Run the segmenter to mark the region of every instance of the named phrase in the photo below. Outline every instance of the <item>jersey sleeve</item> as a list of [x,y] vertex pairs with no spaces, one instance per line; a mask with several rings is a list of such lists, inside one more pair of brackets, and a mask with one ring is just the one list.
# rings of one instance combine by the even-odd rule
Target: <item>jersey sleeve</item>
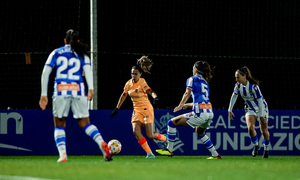
[[83,60],[83,66],[86,65],[91,65],[91,61],[89,57],[86,55],[84,55]]
[[44,66],[44,67],[41,78],[41,96],[47,96],[48,89],[49,77],[52,71],[52,68],[48,66]]
[[189,79],[188,77],[186,84],[186,88],[193,89],[193,79],[191,76]]
[[129,82],[127,82],[124,87],[123,90],[124,93],[127,94],[128,94],[129,88]]
[[46,63],[44,64],[53,68],[55,65],[55,56],[56,50],[52,51],[48,57]]
[[236,82],[233,92],[235,95],[239,95],[239,84],[237,83]]
[[144,93],[147,93],[148,90],[151,89],[145,80],[144,80],[141,85],[142,88]]
[[260,91],[259,87],[260,86],[254,85],[252,90],[254,94],[256,99],[258,99],[262,97],[261,91]]
[[230,100],[229,109],[228,107],[228,112],[232,112],[234,105],[236,102],[238,95],[234,93],[233,92]]

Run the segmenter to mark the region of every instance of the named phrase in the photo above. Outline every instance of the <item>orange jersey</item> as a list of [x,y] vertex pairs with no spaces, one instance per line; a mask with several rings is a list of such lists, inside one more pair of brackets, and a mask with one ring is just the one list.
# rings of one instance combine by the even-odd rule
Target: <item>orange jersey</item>
[[134,110],[135,109],[143,108],[151,106],[149,107],[153,107],[152,106],[148,98],[147,90],[151,89],[148,85],[144,78],[140,78],[138,82],[136,83],[133,82],[131,78],[125,85],[124,89],[124,93],[126,93],[130,96],[133,103]]

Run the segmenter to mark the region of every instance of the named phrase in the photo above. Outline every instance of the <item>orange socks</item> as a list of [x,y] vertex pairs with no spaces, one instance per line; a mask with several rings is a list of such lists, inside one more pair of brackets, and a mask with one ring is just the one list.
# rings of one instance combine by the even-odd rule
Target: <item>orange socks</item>
[[151,152],[151,150],[148,144],[146,139],[145,138],[144,136],[143,138],[138,141],[138,142],[146,152],[147,153]]
[[165,141],[166,139],[166,137],[165,136],[160,134],[161,133],[155,132],[159,135],[158,136],[156,140]]
[[[138,141],[138,142],[145,151],[147,153],[148,153],[152,152],[148,144],[146,139],[145,138],[144,136],[143,138]],[[167,140],[165,139],[167,138],[163,135],[160,135],[162,134],[155,132],[159,135],[158,136],[156,140],[163,141]]]

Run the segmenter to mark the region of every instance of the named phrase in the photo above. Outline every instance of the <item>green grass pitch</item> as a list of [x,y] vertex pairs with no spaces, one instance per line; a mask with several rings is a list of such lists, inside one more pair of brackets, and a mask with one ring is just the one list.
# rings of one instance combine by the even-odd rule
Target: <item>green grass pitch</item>
[[206,160],[207,156],[178,156],[170,157],[156,156],[156,159],[145,159],[145,156],[129,156],[115,155],[113,162],[105,162],[101,156],[68,156],[68,162],[64,163],[56,163],[58,156],[0,156],[0,179],[13,179],[17,180],[26,179],[38,180],[53,179],[85,180],[100,179],[106,180],[115,179],[117,180],[126,179],[132,180],[137,179],[142,180],[147,179],[166,180],[170,179],[174,180],[178,179],[185,180],[195,179],[212,180],[256,180],[260,179],[273,180],[300,180],[300,156],[272,156],[268,159],[262,159],[260,155],[254,158],[250,156],[225,156],[220,160]]

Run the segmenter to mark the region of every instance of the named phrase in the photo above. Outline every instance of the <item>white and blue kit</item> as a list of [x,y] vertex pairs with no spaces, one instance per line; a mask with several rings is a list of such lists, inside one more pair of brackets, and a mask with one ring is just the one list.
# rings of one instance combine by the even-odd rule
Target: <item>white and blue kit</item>
[[[186,118],[186,123],[193,128],[200,127],[205,129],[209,127],[212,122],[214,116],[211,103],[209,97],[209,87],[207,82],[202,76],[198,74],[189,78],[186,83],[186,88],[192,89],[191,96],[193,99],[193,111],[189,113],[183,114],[184,118]],[[176,138],[176,125],[171,120],[168,121],[168,129],[167,133],[168,139],[168,144],[167,148],[171,153],[174,149],[175,151],[174,146]],[[213,157],[219,156],[209,137],[204,133],[200,138],[200,140],[212,154]]]
[[198,126],[204,128],[208,128],[212,122],[213,116],[214,116],[209,96],[209,86],[207,82],[202,76],[198,74],[187,79],[186,86],[186,88],[192,89],[191,96],[193,100],[193,111],[190,113],[184,114],[184,116],[187,120],[187,124],[194,128]]
[[71,108],[75,118],[89,117],[87,95],[83,79],[83,72],[84,72],[88,87],[89,90],[93,88],[93,79],[91,69],[91,65],[90,58],[85,55],[80,56],[73,50],[69,44],[54,50],[49,56],[46,62],[42,75],[42,91],[41,96],[47,96],[47,92],[49,79],[50,74],[55,67],[56,73],[54,84],[53,97],[53,112],[54,116],[60,118],[67,117],[71,106]]
[[265,100],[260,90],[258,85],[252,84],[251,84],[248,80],[246,85],[236,83],[233,93],[231,97],[228,111],[231,112],[239,94],[242,98],[243,98],[245,102],[245,106],[246,116],[249,115],[255,115],[253,116],[268,118],[269,114],[267,102]]

